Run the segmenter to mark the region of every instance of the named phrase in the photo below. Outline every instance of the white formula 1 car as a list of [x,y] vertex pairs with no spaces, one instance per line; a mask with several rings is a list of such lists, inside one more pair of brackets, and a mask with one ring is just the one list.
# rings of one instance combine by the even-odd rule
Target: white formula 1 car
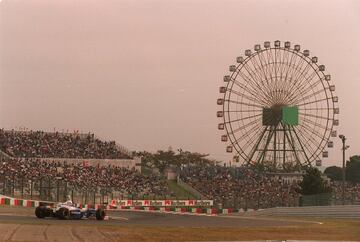
[[40,206],[36,207],[35,212],[36,217],[39,218],[52,217],[60,219],[78,219],[94,217],[98,220],[104,220],[104,219],[106,215],[105,210],[104,210],[100,208],[96,209],[90,208],[79,208],[74,205],[71,200],[69,200],[64,203],[59,203],[54,206],[55,207],[47,206]]

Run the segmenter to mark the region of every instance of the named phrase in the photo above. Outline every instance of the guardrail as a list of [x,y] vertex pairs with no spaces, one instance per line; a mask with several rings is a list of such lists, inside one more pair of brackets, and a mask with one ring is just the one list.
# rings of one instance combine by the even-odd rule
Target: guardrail
[[278,207],[249,212],[247,212],[247,215],[258,216],[270,216],[268,215],[277,216],[303,216],[320,217],[343,218],[360,218],[360,205],[342,205],[338,206],[319,206],[297,207]]

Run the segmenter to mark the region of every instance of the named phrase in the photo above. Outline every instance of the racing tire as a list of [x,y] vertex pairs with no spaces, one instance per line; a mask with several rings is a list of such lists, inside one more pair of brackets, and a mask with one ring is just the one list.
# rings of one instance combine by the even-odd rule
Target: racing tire
[[104,220],[104,219],[106,215],[105,211],[102,209],[100,208],[96,210],[96,214],[94,215],[96,215],[96,219],[99,220]]
[[69,219],[70,217],[70,211],[66,208],[63,207],[59,209],[56,213],[57,213],[57,217],[60,219]]
[[46,207],[38,206],[37,208],[36,206],[35,213],[36,217],[42,219],[46,217]]

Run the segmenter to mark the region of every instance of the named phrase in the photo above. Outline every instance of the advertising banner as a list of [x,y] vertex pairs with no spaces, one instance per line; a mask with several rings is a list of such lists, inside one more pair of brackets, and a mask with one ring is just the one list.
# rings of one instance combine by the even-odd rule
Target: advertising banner
[[153,207],[165,207],[169,206],[176,207],[208,207],[213,206],[213,200],[115,200],[115,199],[111,201],[111,205],[122,206],[132,206]]

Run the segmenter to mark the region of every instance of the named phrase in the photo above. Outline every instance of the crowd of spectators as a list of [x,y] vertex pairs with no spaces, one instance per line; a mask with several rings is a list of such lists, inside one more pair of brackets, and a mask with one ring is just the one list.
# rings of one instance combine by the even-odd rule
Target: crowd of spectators
[[[350,182],[345,182],[345,193],[344,191],[345,198],[345,202],[351,204],[355,201],[360,201],[360,184],[354,184]],[[337,201],[341,201],[342,203],[342,196],[343,192],[342,187],[342,182],[340,181],[333,181],[332,183],[331,181],[332,194],[332,198]]]
[[216,204],[220,203],[226,206],[226,204],[233,206],[240,203],[242,207],[264,208],[278,206],[293,206],[297,205],[299,195],[297,192],[298,186],[298,182],[286,182],[280,179],[265,175],[243,167],[237,168],[233,168],[209,165],[210,166],[192,166],[188,168],[183,168],[181,172],[181,179],[186,182],[200,192],[204,196],[213,199]]
[[[206,197],[214,200],[215,203],[228,204],[232,206],[240,203],[240,206],[244,207],[263,208],[279,206],[295,206],[299,205],[300,192],[299,179],[286,180],[272,174],[260,173],[245,167],[226,167],[210,165],[204,166],[199,166],[193,165],[191,166],[182,168],[181,175],[181,179],[186,182]],[[348,182],[345,185],[345,200],[346,204],[357,204],[360,200],[360,184],[355,184]],[[330,183],[332,199],[332,204],[337,204],[342,202],[342,182],[335,181]]]
[[35,131],[17,131],[11,130],[11,131],[0,129],[0,149],[4,152],[12,157],[20,157],[27,158],[31,157],[40,158],[73,158],[102,159],[114,159],[131,158],[128,154],[119,149],[119,148],[114,141],[102,141],[99,139],[95,138],[94,134],[67,133]]
[[158,196],[163,197],[168,196],[173,196],[164,180],[157,176],[153,175],[143,175],[134,169],[130,169],[113,166],[87,166],[82,163],[76,164],[68,164],[65,162],[48,162],[42,161],[36,158],[19,158],[15,159],[3,159],[0,165],[0,183],[5,183],[9,184],[15,180],[19,183],[20,179],[25,186],[29,186],[30,181],[38,185],[41,180],[46,187],[49,181],[54,185],[58,180],[63,185],[66,183],[68,190],[72,189],[78,191],[85,191],[92,192],[101,190],[105,190],[109,192],[119,192],[125,196],[134,196],[138,197],[143,196]]

